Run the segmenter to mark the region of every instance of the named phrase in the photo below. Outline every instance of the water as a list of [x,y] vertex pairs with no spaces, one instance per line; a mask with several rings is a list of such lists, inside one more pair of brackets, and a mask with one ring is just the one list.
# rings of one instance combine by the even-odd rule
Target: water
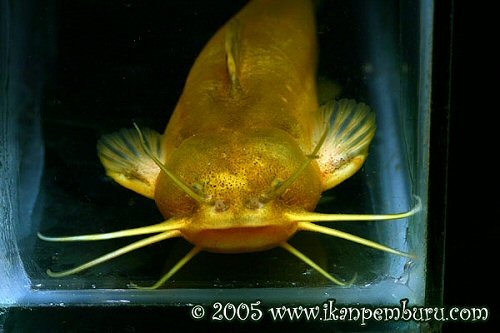
[[52,280],[44,273],[48,267],[57,271],[72,267],[129,243],[128,239],[89,243],[47,243],[36,238],[37,230],[49,235],[70,235],[105,232],[151,224],[163,220],[153,202],[121,187],[106,177],[96,154],[96,142],[100,136],[131,125],[133,121],[162,132],[177,101],[192,63],[212,34],[246,2],[199,2],[186,7],[180,2],[153,1],[146,4],[124,1],[32,3],[20,8],[2,1],[2,62],[2,111],[0,121],[2,240],[0,244],[0,260],[6,269],[0,272],[0,304],[50,304],[64,300],[64,304],[106,304],[110,303],[157,304],[177,304],[199,300],[210,301],[219,295],[236,300],[260,298],[265,301],[322,300],[327,295],[345,303],[392,304],[407,296],[416,304],[423,302],[425,296],[426,218],[425,209],[427,196],[431,33],[432,29],[432,2],[395,4],[360,0],[341,2],[325,1],[318,17],[320,52],[319,72],[322,76],[333,79],[342,87],[342,95],[371,105],[377,114],[378,130],[367,163],[359,173],[325,194],[326,199],[317,208],[323,212],[364,213],[393,213],[408,210],[414,202],[411,195],[419,195],[425,210],[416,217],[400,221],[361,223],[339,223],[337,228],[418,255],[415,263],[408,266],[408,260],[334,238],[306,233],[296,235],[291,242],[334,275],[347,280],[358,274],[354,288],[339,288],[281,249],[242,255],[200,254],[169,281],[166,290],[150,293],[126,289],[129,282],[148,284],[155,281],[191,248],[184,240],[171,240],[142,249],[74,276]]

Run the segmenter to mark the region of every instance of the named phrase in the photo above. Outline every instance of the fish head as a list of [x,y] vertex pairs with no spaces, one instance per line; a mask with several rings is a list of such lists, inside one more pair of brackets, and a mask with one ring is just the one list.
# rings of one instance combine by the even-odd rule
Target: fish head
[[[284,131],[273,129],[257,129],[244,132],[245,133],[227,130],[193,136],[183,141],[167,160],[167,167],[206,200],[199,202],[188,195],[165,174],[160,174],[156,185],[155,200],[163,216],[185,216],[190,218],[190,222],[186,224],[182,231],[184,238],[209,251],[216,252],[249,252],[271,248],[291,237],[296,232],[296,222],[286,218],[286,213],[297,210],[313,210],[319,200],[322,188],[318,166],[301,149],[294,138]],[[284,189],[280,187],[304,165],[306,166],[300,176]]]

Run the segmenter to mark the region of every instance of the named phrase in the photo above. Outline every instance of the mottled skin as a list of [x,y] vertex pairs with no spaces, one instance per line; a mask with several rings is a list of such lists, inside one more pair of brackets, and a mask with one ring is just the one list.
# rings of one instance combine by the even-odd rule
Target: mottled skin
[[[216,33],[203,50],[192,67],[181,97],[163,136],[163,144],[167,154],[166,166],[186,183],[200,185],[202,193],[218,201],[217,205],[199,204],[179,189],[166,174],[160,173],[156,186],[155,200],[164,217],[190,216],[191,220],[181,231],[185,238],[206,250],[217,252],[246,252],[266,249],[288,239],[296,231],[296,223],[285,220],[283,212],[298,209],[314,210],[322,191],[318,165],[314,161],[280,198],[262,204],[258,203],[259,196],[271,188],[274,179],[284,180],[291,176],[307,158],[312,149],[312,132],[318,106],[316,90],[316,40],[312,2],[303,0],[286,1],[270,0],[254,0]],[[225,43],[229,29],[234,29],[238,35],[237,53],[237,81],[232,81],[228,70]]]

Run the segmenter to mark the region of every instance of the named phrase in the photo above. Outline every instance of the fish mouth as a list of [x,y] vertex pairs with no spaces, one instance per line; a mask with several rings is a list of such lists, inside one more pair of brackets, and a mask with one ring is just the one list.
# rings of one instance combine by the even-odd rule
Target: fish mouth
[[190,231],[182,231],[182,234],[185,239],[206,251],[217,253],[241,253],[261,251],[276,247],[285,242],[295,233],[297,229],[296,225],[268,225],[262,226],[237,226],[221,228],[205,229],[194,232]]

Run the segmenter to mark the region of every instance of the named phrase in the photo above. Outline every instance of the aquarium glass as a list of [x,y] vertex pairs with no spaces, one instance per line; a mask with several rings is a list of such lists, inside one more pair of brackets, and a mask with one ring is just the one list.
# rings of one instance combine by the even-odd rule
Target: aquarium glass
[[96,143],[101,135],[132,127],[133,122],[163,132],[178,99],[189,70],[197,55],[215,31],[244,5],[245,1],[169,1],[0,1],[1,34],[0,59],[0,305],[90,304],[158,304],[181,305],[218,300],[250,301],[258,299],[267,304],[290,302],[322,302],[333,298],[344,304],[399,304],[401,299],[408,298],[412,304],[423,304],[426,298],[427,212],[433,11],[433,1],[326,1],[321,1],[317,16],[319,51],[318,75],[322,85],[339,91],[339,97],[352,98],[369,105],[377,115],[377,132],[366,163],[358,173],[340,185],[324,193],[316,211],[331,213],[391,214],[409,210],[420,200],[423,207],[418,214],[402,220],[371,222],[336,222],[334,227],[415,255],[414,259],[393,255],[340,239],[304,232],[297,234],[290,242],[335,276],[346,281],[357,276],[351,287],[336,286],[307,265],[280,248],[256,253],[230,255],[202,253],[183,268],[161,289],[152,292],[130,289],[129,283],[152,284],[190,250],[191,245],[181,239],[169,240],[141,249],[80,273],[62,278],[49,278],[45,272],[49,268],[58,271],[68,269],[125,245],[138,238],[91,242],[60,243],[43,241],[36,236],[38,232],[53,236],[99,233],[149,225],[163,220],[154,202],[120,186],[106,176],[96,153]]

